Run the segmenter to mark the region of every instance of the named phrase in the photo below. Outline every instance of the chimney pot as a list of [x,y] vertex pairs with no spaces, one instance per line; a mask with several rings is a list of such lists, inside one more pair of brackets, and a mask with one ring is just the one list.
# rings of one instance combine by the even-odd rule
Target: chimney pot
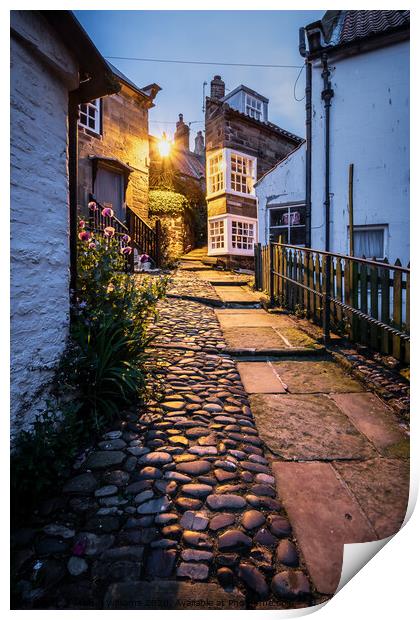
[[220,99],[222,99],[225,95],[225,84],[220,75],[215,75],[210,85],[210,94],[211,98]]
[[175,146],[179,149],[185,150],[189,151],[189,138],[190,130],[189,126],[184,123],[183,119],[183,115],[181,112],[179,115],[179,120],[176,124],[176,129],[174,137]]

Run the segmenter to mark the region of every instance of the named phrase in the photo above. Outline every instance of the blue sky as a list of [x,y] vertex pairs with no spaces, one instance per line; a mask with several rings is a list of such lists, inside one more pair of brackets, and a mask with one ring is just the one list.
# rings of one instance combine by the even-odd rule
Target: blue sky
[[[264,64],[302,65],[302,60],[298,50],[298,28],[322,17],[324,11],[74,11],[77,17],[103,55],[166,59]],[[213,75],[220,74],[230,90],[243,83],[269,98],[269,120],[303,137],[305,113],[304,101],[296,102],[292,92],[298,73],[297,69],[230,67],[215,65],[185,65],[110,59],[113,64],[141,87],[155,81],[163,88],[155,100],[156,106],[150,112],[150,132],[158,136],[164,130],[173,135],[178,114],[183,112],[185,122],[198,121],[191,124],[191,148],[196,131],[204,128],[202,105],[203,82],[208,81],[207,92]],[[296,94],[299,99],[304,96],[304,71],[296,87]]]

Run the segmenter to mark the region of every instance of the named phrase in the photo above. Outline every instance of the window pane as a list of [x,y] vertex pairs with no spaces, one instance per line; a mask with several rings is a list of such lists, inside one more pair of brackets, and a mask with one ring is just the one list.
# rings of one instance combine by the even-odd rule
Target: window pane
[[295,245],[304,245],[305,243],[305,227],[303,226],[299,226],[297,227],[291,227],[290,230],[290,244]]
[[367,258],[384,258],[384,229],[354,229],[354,254],[359,257],[365,256]]

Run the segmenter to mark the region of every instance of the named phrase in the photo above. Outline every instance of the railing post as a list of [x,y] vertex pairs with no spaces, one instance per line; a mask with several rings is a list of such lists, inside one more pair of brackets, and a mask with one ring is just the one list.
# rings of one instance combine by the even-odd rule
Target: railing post
[[269,245],[269,286],[270,302],[270,306],[273,307],[274,305],[274,248],[274,244],[270,240]]
[[322,285],[323,290],[322,294],[323,306],[323,336],[324,344],[328,344],[330,337],[330,316],[331,312],[330,308],[331,286],[331,256],[328,254],[324,256],[323,266],[322,264],[323,271],[322,276]]
[[156,258],[156,266],[158,267],[160,266],[161,258],[161,250],[160,246],[161,234],[161,225],[160,220],[157,219],[155,223],[155,230]]
[[254,246],[254,260],[255,282],[255,287],[257,291],[261,290],[261,243],[256,243]]

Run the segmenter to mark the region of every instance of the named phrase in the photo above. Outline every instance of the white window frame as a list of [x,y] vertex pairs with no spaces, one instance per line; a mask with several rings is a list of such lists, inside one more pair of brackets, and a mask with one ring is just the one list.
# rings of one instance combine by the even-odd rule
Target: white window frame
[[[363,231],[369,232],[377,230],[383,231],[383,256],[377,256],[375,257],[377,261],[384,260],[388,255],[388,224],[368,224],[366,225],[354,225],[353,229],[355,233],[356,232],[365,232]],[[365,257],[368,259],[372,259],[374,257]]]
[[[226,192],[226,170],[225,149],[219,149],[208,154],[206,159],[207,169],[207,197],[212,197],[220,195]],[[218,190],[213,191],[212,185],[214,177],[219,174],[223,175],[222,176],[221,182],[221,186]],[[212,170],[212,162],[217,158],[221,162],[219,171],[215,173]]]
[[263,108],[263,102],[259,99],[245,92],[245,114],[256,120],[260,121],[263,120],[264,109]]
[[[223,148],[208,154],[206,159],[207,167],[207,198],[212,198],[227,193],[234,195],[245,197],[255,197],[255,185],[257,178],[257,158],[246,153],[236,150],[228,148]],[[247,173],[245,177],[247,184],[251,179],[251,184],[250,191],[243,192],[233,189],[231,175],[234,174],[240,176],[244,176],[236,170],[232,173],[232,165],[236,158],[241,158],[246,160]],[[212,161],[217,157],[221,157],[221,172],[223,176],[221,187],[214,191],[212,187],[212,180],[215,175],[211,171]]]
[[[222,216],[223,217],[217,217],[209,218],[208,223],[208,255],[215,255],[226,254],[228,245],[227,228],[227,222],[226,218]],[[213,225],[219,225],[222,224],[221,229],[219,234],[213,234]],[[220,235],[221,232],[223,236],[223,243],[218,247],[215,246],[220,242],[218,238]]]
[[[225,255],[252,256],[254,255],[254,246],[258,238],[258,219],[227,213],[220,216],[213,216],[209,218],[209,229],[208,256]],[[233,241],[233,234],[237,235],[239,233],[235,232],[235,224],[237,223],[244,224],[248,226],[253,225],[253,234],[248,237],[252,239],[250,245],[251,247],[246,249],[234,247],[237,243]],[[224,222],[224,245],[220,248],[212,248],[211,222]]]
[[[79,125],[99,135],[101,134],[101,116],[102,112],[101,107],[101,102],[100,98],[98,98],[86,103],[79,105]],[[94,122],[94,128],[90,127],[88,123],[83,122],[81,119],[81,115],[82,113],[89,118],[93,118]],[[82,112],[82,107],[82,106],[86,106],[86,113]],[[89,111],[93,113],[93,116],[89,115]]]

